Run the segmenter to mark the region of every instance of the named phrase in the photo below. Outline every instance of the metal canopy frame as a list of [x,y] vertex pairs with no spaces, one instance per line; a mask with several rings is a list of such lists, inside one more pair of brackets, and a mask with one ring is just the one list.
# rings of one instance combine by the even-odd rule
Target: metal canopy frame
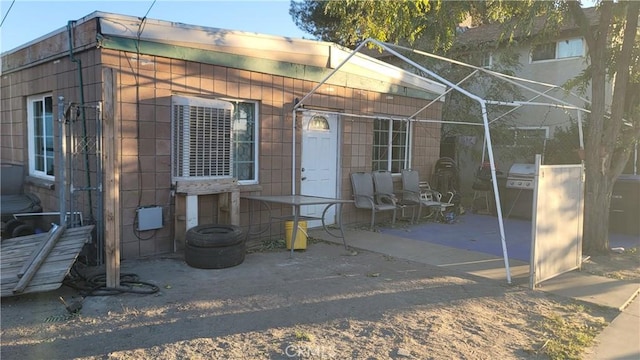
[[[296,194],[295,172],[296,164],[296,112],[304,108],[305,101],[311,96],[362,49],[367,45],[371,44],[389,53],[427,75],[422,79],[434,80],[446,85],[448,89],[415,113],[409,117],[399,116],[390,118],[413,122],[422,122],[456,124],[474,126],[483,126],[486,147],[489,160],[502,248],[506,274],[507,283],[511,284],[511,274],[508,255],[506,238],[496,174],[496,169],[489,125],[510,113],[524,106],[540,106],[577,111],[580,149],[584,149],[584,143],[582,129],[582,113],[590,113],[590,110],[583,108],[549,95],[551,91],[560,90],[585,103],[591,103],[573,92],[567,92],[561,86],[503,74],[489,69],[472,65],[459,61],[422,51],[384,42],[370,38],[364,41],[309,92],[293,106],[292,115],[293,120],[292,151],[292,194]],[[457,91],[467,97],[478,102],[480,106],[483,122],[481,123],[458,121],[446,121],[435,119],[417,119],[418,114],[452,91]],[[526,101],[509,101],[490,99],[486,99],[481,96],[461,87],[464,82],[481,73],[483,73],[514,85],[535,94],[532,98]],[[401,54],[397,50],[407,51],[419,55],[449,63],[474,69],[473,72],[457,83],[452,82],[435,72]],[[513,108],[492,120],[488,119],[487,105],[497,105]],[[323,111],[314,108],[313,111],[367,118],[377,118],[375,116],[342,112]],[[547,89],[541,91],[534,89],[530,85],[542,86]],[[542,97],[549,102],[534,101]]]

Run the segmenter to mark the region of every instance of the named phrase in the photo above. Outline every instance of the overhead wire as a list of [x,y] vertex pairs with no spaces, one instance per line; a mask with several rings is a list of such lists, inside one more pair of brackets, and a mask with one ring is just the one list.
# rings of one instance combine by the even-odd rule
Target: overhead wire
[[[136,86],[136,119],[138,123],[136,127],[137,131],[136,139],[137,138],[138,153],[139,155],[141,150],[140,115],[140,70],[141,56],[140,43],[142,34],[146,23],[147,17],[157,0],[153,0],[146,13],[140,20],[136,34],[136,39],[135,43],[136,51],[136,66],[134,75]],[[142,162],[140,156],[138,155],[137,160],[138,166],[138,202],[137,206],[139,210],[142,206],[142,195],[143,191],[142,176]],[[134,236],[140,240],[150,240],[155,236],[157,231],[154,229],[150,235],[145,237],[140,236],[139,232],[136,228],[138,221],[138,212],[136,212],[133,230]],[[133,70],[133,68],[130,63],[131,70]]]
[[9,7],[9,8],[3,17],[1,23],[0,21],[0,26],[1,28],[4,23],[13,6],[15,2],[15,0],[13,0]]

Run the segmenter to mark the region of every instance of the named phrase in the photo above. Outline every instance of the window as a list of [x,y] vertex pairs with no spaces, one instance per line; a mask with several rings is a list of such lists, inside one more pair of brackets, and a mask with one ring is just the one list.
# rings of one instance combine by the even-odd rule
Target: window
[[54,122],[53,113],[53,99],[51,94],[29,97],[27,101],[28,130],[29,172],[30,175],[52,180],[54,179],[54,143],[53,126]]
[[257,103],[251,102],[243,102],[235,101],[235,110],[233,116],[233,135],[232,139],[233,147],[233,173],[240,183],[257,183],[257,143],[256,139],[257,119]]
[[257,117],[257,104],[253,102],[230,101],[172,96],[172,175],[173,181],[186,179],[193,180],[201,180],[230,177],[236,177],[240,183],[255,183],[257,179],[257,143],[256,139]]
[[580,57],[584,55],[583,43],[581,38],[575,38],[577,39],[572,39],[560,41],[556,44],[558,44],[557,58]]
[[583,38],[574,38],[572,39],[563,40],[556,42],[552,42],[534,46],[531,53],[531,62],[546,60],[558,59],[584,56]]
[[328,121],[325,117],[316,115],[312,117],[313,118],[309,121],[308,128],[309,130],[316,131],[330,131],[330,127]]
[[408,154],[408,143],[409,133],[408,122],[404,121],[378,118],[374,120],[373,157],[372,170],[387,170],[393,173],[399,173],[406,167]]
[[554,43],[548,43],[546,44],[538,45],[533,48],[532,53],[532,61],[539,61],[544,60],[555,59],[556,55],[555,56],[556,44]]

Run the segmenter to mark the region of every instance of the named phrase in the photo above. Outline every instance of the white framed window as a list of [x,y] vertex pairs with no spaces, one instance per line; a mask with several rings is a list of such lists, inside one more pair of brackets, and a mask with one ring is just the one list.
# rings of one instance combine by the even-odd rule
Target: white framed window
[[45,94],[28,97],[27,101],[27,109],[29,168],[29,175],[50,180],[54,180],[54,137],[53,130],[54,126],[53,107],[53,98],[51,94]]
[[578,57],[584,56],[584,43],[582,38],[572,38],[538,45],[534,46],[531,51],[531,62]]
[[258,102],[236,101],[231,101],[235,105],[232,117],[232,127],[233,131],[232,142],[233,146],[232,150],[233,154],[233,173],[240,184],[258,184],[258,147],[259,143],[257,138],[258,130]]
[[234,100],[224,100],[179,96],[172,96],[172,181],[183,180],[202,180],[233,177],[237,178],[240,183],[257,183],[257,128],[258,108],[257,103]]
[[403,169],[407,167],[409,150],[410,128],[408,121],[397,120],[381,118],[376,118],[374,122],[372,170],[387,170],[394,174],[399,174]]
[[557,58],[581,57],[584,56],[584,47],[582,38],[576,38],[564,40],[557,42]]

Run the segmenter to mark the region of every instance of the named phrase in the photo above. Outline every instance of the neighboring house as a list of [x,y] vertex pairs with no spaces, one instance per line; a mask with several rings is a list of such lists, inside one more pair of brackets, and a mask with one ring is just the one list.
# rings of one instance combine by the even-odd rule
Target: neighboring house
[[[121,258],[136,258],[180,250],[189,216],[196,216],[197,223],[237,223],[247,229],[249,220],[247,200],[236,202],[238,194],[290,195],[294,184],[298,193],[317,194],[319,190],[348,200],[352,195],[349,173],[383,168],[395,173],[411,165],[427,179],[440,153],[440,124],[432,123],[415,127],[400,119],[410,116],[444,92],[445,87],[362,54],[342,68],[305,101],[305,110],[296,114],[298,122],[294,128],[292,108],[350,54],[330,43],[225,30],[114,14],[95,12],[54,32],[2,54],[2,72],[0,125],[2,129],[0,160],[25,165],[25,189],[40,196],[45,211],[59,211],[62,197],[66,196],[65,210],[81,212],[85,221],[94,222],[104,237],[119,239]],[[330,181],[327,190],[306,187],[300,170],[323,165],[331,167],[336,181]],[[367,222],[371,213],[349,205],[344,207],[344,223]],[[441,119],[440,101],[423,111],[426,118]],[[271,221],[262,207],[251,225],[264,227]],[[60,169],[64,168],[72,191],[59,190]],[[68,138],[63,159],[59,132],[63,125]],[[192,204],[185,205],[185,193],[198,194],[195,213]],[[315,132],[323,132],[323,145],[308,141]],[[290,214],[290,208],[272,207],[274,214]],[[282,226],[278,223],[271,234],[282,233]],[[370,117],[351,116],[346,114],[362,114]]]
[[[457,36],[451,54],[474,65],[494,70],[503,55],[518,59],[516,66],[509,67],[513,76],[538,82],[560,86],[579,75],[586,69],[588,62],[586,41],[581,37],[576,25],[569,23],[562,26],[557,37],[534,41],[531,37],[516,37],[514,42],[510,44],[500,38],[504,28],[501,24],[492,24],[469,28],[461,28]],[[497,165],[506,175],[512,163],[534,163],[534,152],[540,152],[551,162],[554,155],[547,145],[558,129],[566,129],[578,118],[576,110],[557,109],[552,107],[526,105],[501,120],[503,127],[500,134],[492,138]],[[482,164],[479,155],[483,141],[483,136],[472,137],[462,136],[457,139],[446,139],[454,144],[449,147],[449,154],[454,153],[461,168],[463,190],[470,191],[474,171]],[[532,83],[520,83],[565,102],[581,107],[585,107],[585,101],[590,95],[590,88],[585,92],[582,99],[567,93],[561,89],[546,92],[550,88]],[[522,101],[545,102],[554,102],[521,87],[518,95]],[[563,151],[574,155],[575,159],[579,161],[577,154],[579,142],[577,134],[572,142],[564,144]],[[597,19],[595,8],[585,9],[587,17],[595,26]],[[476,88],[476,95],[495,100],[504,100],[493,94],[486,94]],[[607,104],[611,103],[612,86],[607,89],[606,98]],[[507,97],[513,94],[502,94]]]

